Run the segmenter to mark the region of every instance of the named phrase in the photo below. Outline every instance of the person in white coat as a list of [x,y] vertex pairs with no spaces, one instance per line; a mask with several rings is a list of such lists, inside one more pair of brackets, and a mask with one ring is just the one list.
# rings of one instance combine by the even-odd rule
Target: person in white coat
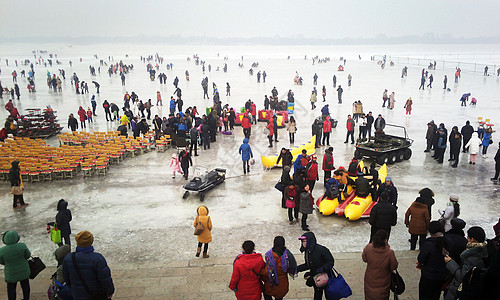
[[480,140],[478,136],[476,131],[475,133],[474,131],[473,135],[469,141],[465,146],[466,150],[467,148],[469,149],[470,157],[469,164],[476,164],[477,154],[478,156],[479,151],[479,147],[482,143],[481,138]]
[[439,218],[445,221],[445,225],[444,226],[445,232],[449,231],[452,227],[451,225],[451,221],[453,218],[457,218],[460,214],[460,206],[458,202],[459,198],[460,197],[456,194],[450,194],[449,202],[448,202],[446,207],[445,210],[438,210],[439,213],[441,217]]

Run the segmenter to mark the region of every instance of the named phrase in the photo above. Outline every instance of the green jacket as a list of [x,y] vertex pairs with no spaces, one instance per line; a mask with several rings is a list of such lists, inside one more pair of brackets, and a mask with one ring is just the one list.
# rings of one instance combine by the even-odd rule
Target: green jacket
[[8,283],[14,283],[28,278],[30,274],[30,270],[29,265],[27,260],[31,255],[30,251],[24,243],[18,243],[20,238],[17,232],[13,231],[7,231],[3,237],[2,242],[7,245],[1,248],[0,249],[0,264],[5,266],[4,270],[5,280]]

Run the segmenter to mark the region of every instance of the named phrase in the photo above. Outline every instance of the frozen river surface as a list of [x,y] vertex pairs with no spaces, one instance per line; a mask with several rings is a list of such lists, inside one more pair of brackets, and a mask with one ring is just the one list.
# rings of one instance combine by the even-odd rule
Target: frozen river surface
[[[432,118],[437,124],[444,123],[449,131],[455,125],[461,128],[468,119],[476,128],[478,116],[497,124],[499,111],[499,76],[483,76],[481,72],[463,72],[459,82],[453,83],[454,70],[439,67],[431,72],[435,78],[433,88],[418,90],[422,66],[409,66],[408,77],[401,78],[402,65],[381,69],[376,62],[369,61],[369,55],[390,54],[396,55],[425,53],[429,61],[445,59],[451,53],[476,57],[477,63],[500,63],[486,53],[499,53],[498,45],[455,47],[440,46],[415,48],[407,46],[373,47],[263,47],[141,46],[137,47],[110,45],[68,47],[64,46],[2,45],[1,49],[0,76],[3,86],[12,87],[11,71],[29,68],[15,65],[14,60],[32,59],[31,49],[39,49],[58,54],[63,65],[53,67],[35,66],[37,94],[27,94],[25,78],[20,78],[21,100],[13,101],[23,115],[27,108],[53,106],[64,128],[69,113],[76,113],[79,106],[90,107],[89,97],[96,93],[93,85],[89,84],[90,94],[76,95],[69,79],[73,71],[85,82],[98,81],[101,85],[101,94],[97,96],[97,116],[87,130],[101,131],[117,129],[117,122],[106,122],[102,108],[104,98],[121,106],[124,93],[135,91],[142,100],[155,99],[157,89],[162,92],[164,107],[153,106],[153,115],[168,116],[168,98],[174,92],[173,79],[178,75],[186,107],[196,105],[202,112],[212,101],[204,100],[200,83],[203,76],[201,68],[185,58],[196,53],[213,68],[204,75],[218,85],[222,101],[238,110],[250,98],[262,109],[264,96],[275,86],[281,100],[291,88],[296,97],[297,143],[303,143],[311,137],[311,125],[324,103],[318,102],[317,110],[311,111],[309,100],[314,72],[318,74],[318,95],[325,84],[331,115],[340,122],[331,137],[336,167],[347,166],[354,152],[354,145],[344,144],[346,115],[352,112],[352,101],[362,100],[365,111],[383,115],[387,123],[404,125],[414,142],[411,160],[388,166],[388,170],[399,192],[398,224],[392,230],[390,244],[393,249],[409,249],[408,234],[403,215],[422,187],[430,187],[435,193],[436,204],[432,208],[433,220],[438,218],[438,208],[445,209],[449,193],[459,193],[462,210],[461,216],[468,224],[484,226],[489,237],[493,234],[491,226],[497,222],[500,212],[498,185],[489,181],[494,172],[494,156],[498,148],[496,133],[486,159],[479,156],[477,165],[469,165],[467,154],[460,154],[460,166],[454,170],[448,163],[438,164],[424,151],[426,125]],[[41,256],[49,265],[56,262],[50,257],[56,246],[47,237],[45,224],[55,218],[57,200],[66,199],[73,214],[72,237],[83,229],[94,233],[96,250],[103,253],[111,263],[164,261],[191,258],[197,246],[192,225],[200,200],[195,195],[181,199],[183,178],[172,179],[169,165],[173,149],[164,153],[150,152],[113,167],[106,177],[78,178],[62,181],[26,184],[25,198],[32,204],[24,210],[14,211],[8,183],[0,184],[0,231],[17,230],[34,255]],[[210,149],[193,158],[194,165],[208,168],[223,167],[229,171],[225,183],[208,193],[204,205],[208,206],[214,227],[209,251],[212,256],[228,256],[238,253],[242,242],[247,239],[254,239],[260,252],[270,249],[274,235],[283,235],[288,241],[288,246],[297,252],[299,245],[297,239],[302,233],[299,224],[289,225],[286,210],[280,208],[281,194],[273,188],[281,174],[281,169],[263,170],[258,156],[275,154],[283,147],[290,147],[286,129],[279,129],[279,143],[272,148],[267,148],[267,139],[262,133],[263,123],[253,130],[251,144],[257,162],[248,176],[242,174],[240,157],[237,152],[243,137],[241,129],[237,126],[232,136],[219,135]],[[317,234],[318,241],[334,251],[361,251],[369,240],[370,226],[366,220],[350,222],[340,217],[322,216],[316,210],[308,220],[311,230]],[[156,52],[174,65],[173,70],[160,69],[168,76],[168,84],[160,86],[159,81],[151,82],[139,56]],[[135,67],[126,77],[126,85],[122,86],[118,75],[108,76],[104,66],[96,77],[89,75],[89,64],[98,67],[99,61],[93,54],[109,63],[108,55],[113,56],[115,63],[121,60]],[[56,74],[61,67],[67,71],[62,93],[49,92],[45,82],[46,70]],[[381,95],[385,88],[396,93],[395,110],[382,109]],[[248,71],[253,61],[260,63],[256,71],[267,71],[267,83],[256,83],[256,76],[249,76]],[[459,97],[469,91],[478,101],[477,106],[460,107]],[[343,104],[338,104],[332,81],[333,74],[344,89]],[[331,62],[313,65],[311,59],[303,60],[305,56],[331,57]],[[412,117],[406,117],[403,106],[408,96],[413,99]],[[295,86],[292,81],[296,71],[304,78],[304,86]],[[348,58],[344,72],[337,72],[340,55]],[[215,69],[224,65],[223,56],[229,56],[227,74]],[[442,90],[442,80],[446,73],[451,91]],[[321,195],[324,186],[318,182],[314,191],[315,199]],[[225,97],[226,81],[231,85],[231,97]],[[325,147],[317,150],[320,167]],[[353,75],[352,86],[347,86],[347,74]],[[184,74],[188,69],[192,79],[186,82]],[[1,120],[8,116],[3,108],[0,112]],[[238,69],[242,54],[245,67]],[[5,94],[0,104],[4,106],[8,98]],[[57,145],[57,139],[50,139],[50,144]]]

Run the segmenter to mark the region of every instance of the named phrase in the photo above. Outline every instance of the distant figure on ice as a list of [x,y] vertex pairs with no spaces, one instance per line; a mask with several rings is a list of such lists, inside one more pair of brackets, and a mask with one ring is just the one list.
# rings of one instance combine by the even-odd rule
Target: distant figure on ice
[[316,85],[317,85],[318,74],[317,76],[316,72],[313,77],[313,84]]
[[463,94],[460,100],[461,102],[461,106],[466,106],[467,101],[471,94],[469,93],[465,93],[467,94]]
[[333,86],[335,89],[336,85],[337,80],[336,75],[333,75]]
[[484,71],[484,76],[488,76],[488,66],[485,66]]
[[427,87],[432,88],[433,79],[433,75],[431,74],[429,77],[429,85],[428,83]]
[[447,84],[447,80],[448,82],[447,77],[448,76],[444,75],[444,81],[443,79],[444,88],[442,88],[446,90]]
[[425,80],[426,82],[425,77],[425,75],[422,75],[421,80],[421,85],[420,83],[419,89],[420,91],[420,89],[425,90]]
[[342,104],[342,96],[343,90],[340,84],[338,88],[337,87],[338,97],[338,103],[341,104]]
[[231,91],[231,88],[229,84],[229,82],[227,82],[226,85],[226,96],[231,96],[230,89]]
[[352,77],[350,73],[348,76],[348,86],[351,86]]

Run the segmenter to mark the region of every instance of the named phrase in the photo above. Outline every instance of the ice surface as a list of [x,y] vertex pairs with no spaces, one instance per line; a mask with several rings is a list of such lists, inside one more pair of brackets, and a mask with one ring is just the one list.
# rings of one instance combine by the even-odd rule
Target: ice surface
[[[494,171],[493,157],[498,147],[495,133],[486,160],[479,156],[477,165],[468,165],[467,154],[461,154],[459,168],[453,169],[446,163],[440,166],[424,152],[426,124],[433,118],[438,124],[443,122],[449,130],[455,125],[462,127],[468,119],[475,126],[478,117],[489,118],[496,124],[499,111],[499,77],[464,71],[458,84],[453,84],[453,69],[431,71],[435,79],[434,88],[418,91],[421,69],[433,60],[451,59],[500,65],[498,45],[428,45],[315,47],[222,46],[90,45],[83,46],[22,44],[18,45],[0,45],[0,79],[3,86],[12,87],[11,71],[29,68],[15,66],[14,59],[32,59],[31,50],[39,49],[58,54],[63,65],[51,67],[35,66],[37,93],[28,95],[24,78],[18,78],[22,99],[13,101],[23,114],[27,108],[52,106],[65,128],[68,114],[76,112],[79,106],[90,107],[90,97],[96,90],[89,83],[90,95],[75,95],[69,78],[74,71],[86,83],[96,79],[101,85],[96,118],[90,128],[96,131],[115,130],[119,124],[105,121],[101,104],[104,98],[121,106],[124,92],[135,91],[142,100],[155,99],[157,89],[163,93],[164,107],[153,106],[153,114],[167,115],[170,95],[174,92],[173,79],[178,75],[186,107],[196,105],[202,112],[212,101],[202,99],[201,68],[185,58],[196,53],[212,67],[212,72],[205,71],[210,82],[217,82],[222,101],[237,109],[251,98],[261,110],[264,97],[276,85],[281,100],[291,88],[296,97],[297,143],[303,143],[311,137],[311,125],[324,103],[319,102],[315,111],[310,110],[309,96],[312,89],[312,75],[318,74],[318,93],[325,84],[331,115],[340,122],[331,135],[336,167],[346,166],[352,157],[354,146],[344,143],[346,115],[352,112],[352,101],[363,101],[365,112],[382,113],[387,122],[406,126],[409,136],[414,139],[412,159],[389,166],[388,170],[399,192],[398,225],[392,230],[390,244],[394,249],[408,249],[409,234],[403,223],[405,211],[424,186],[434,189],[436,202],[432,209],[434,219],[438,218],[437,209],[444,208],[450,192],[459,193],[462,207],[461,217],[470,225],[483,225],[489,237],[493,234],[491,227],[500,216],[498,187],[489,180]],[[49,264],[56,264],[51,255],[55,247],[46,234],[45,224],[55,218],[57,201],[61,198],[68,200],[73,214],[73,236],[82,229],[94,232],[96,250],[104,254],[111,263],[138,261],[163,261],[193,257],[196,245],[192,224],[200,198],[193,194],[183,201],[181,186],[186,182],[179,177],[172,180],[169,166],[172,150],[165,153],[148,153],[113,166],[107,176],[32,184],[26,184],[25,198],[32,203],[26,210],[12,211],[8,182],[0,185],[1,220],[0,231],[17,230],[31,250]],[[278,145],[270,149],[262,132],[263,124],[253,130],[251,145],[257,161],[250,175],[242,176],[240,157],[237,152],[243,136],[238,126],[232,136],[219,135],[212,148],[194,159],[194,164],[209,168],[222,167],[228,169],[226,182],[207,194],[204,204],[208,206],[214,226],[212,233],[214,240],[210,245],[210,254],[224,256],[236,254],[245,238],[255,240],[258,252],[270,249],[274,235],[283,235],[294,252],[300,247],[296,239],[302,234],[299,225],[288,226],[286,210],[280,208],[281,194],[273,188],[281,174],[281,169],[263,170],[259,161],[260,155],[270,155],[289,145],[287,132],[280,128]],[[368,241],[371,226],[364,220],[351,222],[339,217],[324,217],[315,212],[307,221],[318,237],[318,241],[334,251],[360,251]],[[160,69],[168,75],[168,84],[160,86],[159,81],[151,82],[138,56],[156,53],[175,65],[173,70]],[[99,61],[93,58],[94,53],[109,64],[108,55],[114,56],[114,63],[122,60],[127,64],[134,64],[134,70],[126,76],[126,86],[122,88],[118,74],[108,78],[105,66],[96,77],[90,77],[88,65],[98,66]],[[408,77],[401,80],[401,64],[383,69],[368,57],[375,54],[423,57],[423,66],[409,66]],[[49,92],[46,84],[46,71],[57,74],[58,67],[67,70],[62,93]],[[396,92],[395,110],[390,111],[380,107],[383,89]],[[259,62],[259,69],[268,73],[267,83],[256,84],[256,76],[248,76],[248,70],[252,62]],[[477,107],[460,107],[459,97],[469,91],[478,101]],[[332,84],[333,74],[344,89],[343,104],[339,106]],[[414,100],[412,117],[405,117],[403,105],[409,96]],[[331,62],[313,65],[309,58],[316,55],[331,58]],[[292,80],[297,70],[304,79],[304,86],[295,86]],[[344,72],[336,72],[340,56],[348,58]],[[223,66],[225,56],[229,57],[227,74],[214,69]],[[442,90],[443,75],[448,74],[449,92]],[[320,180],[313,192],[316,198],[321,195],[323,188]],[[230,98],[225,96],[226,81],[232,86]],[[352,86],[347,86],[347,74],[353,75]],[[191,79],[188,83],[184,77],[185,70],[189,70]],[[324,148],[318,150],[320,166]],[[0,105],[4,106],[8,98],[5,93]],[[237,68],[242,56],[245,68]],[[8,115],[1,109],[0,120]],[[50,139],[50,144],[57,145],[57,139]],[[73,68],[68,67],[68,60],[73,60]]]

